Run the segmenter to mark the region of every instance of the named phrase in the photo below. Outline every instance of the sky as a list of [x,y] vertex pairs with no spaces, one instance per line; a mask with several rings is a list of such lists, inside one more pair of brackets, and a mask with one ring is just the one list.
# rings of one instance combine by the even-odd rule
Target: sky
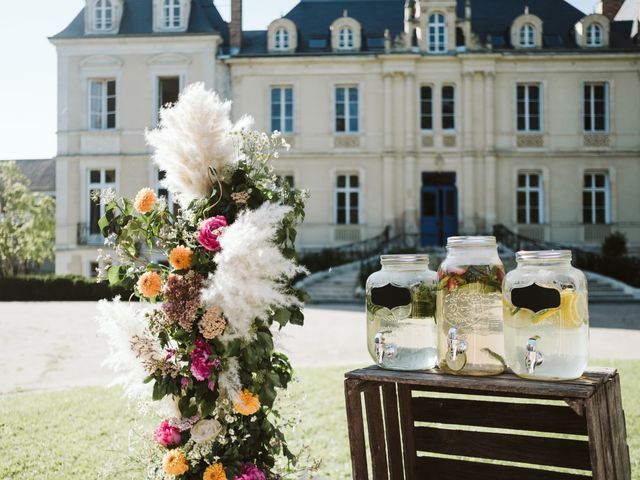
[[[50,158],[56,155],[56,100],[57,77],[55,48],[46,39],[61,30],[74,18],[84,5],[85,0],[43,0],[17,1],[1,0],[3,7],[0,22],[0,55],[4,75],[0,75],[0,160]],[[265,29],[270,22],[289,11],[299,0],[243,0],[243,28],[249,30]],[[568,0],[575,6],[586,12],[592,12],[596,0]],[[222,15],[228,20],[231,0],[214,0]]]

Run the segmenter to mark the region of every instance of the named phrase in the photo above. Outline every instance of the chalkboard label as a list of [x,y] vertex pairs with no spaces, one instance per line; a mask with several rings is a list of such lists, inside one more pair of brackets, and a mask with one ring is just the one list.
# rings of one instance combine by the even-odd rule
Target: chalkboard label
[[375,305],[384,307],[391,309],[401,306],[405,306],[411,304],[411,292],[406,288],[398,287],[390,284],[384,285],[386,286],[371,289],[371,302]]
[[516,307],[529,309],[535,313],[543,310],[560,307],[561,301],[560,293],[557,289],[540,286],[534,283],[534,284],[521,288],[516,288],[511,291],[511,303]]

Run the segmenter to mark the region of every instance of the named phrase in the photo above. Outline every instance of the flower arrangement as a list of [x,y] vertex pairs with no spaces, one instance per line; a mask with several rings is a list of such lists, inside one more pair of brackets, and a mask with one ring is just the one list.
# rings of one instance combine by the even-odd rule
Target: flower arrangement
[[173,107],[162,110],[160,128],[147,133],[148,143],[155,148],[154,161],[166,173],[165,184],[181,207],[176,215],[148,187],[139,191],[134,201],[109,197],[99,225],[118,258],[108,264],[104,274],[111,283],[131,288],[147,305],[139,309],[121,302],[101,302],[99,320],[112,350],[107,362],[119,375],[118,380],[132,398],[152,398],[166,417],[149,436],[156,443],[148,464],[149,479],[260,480],[279,477],[277,459],[296,460],[285,440],[274,405],[278,389],[285,389],[292,378],[292,369],[286,355],[274,351],[273,330],[289,324],[303,325],[301,309],[306,294],[291,285],[295,276],[306,271],[295,262],[296,225],[304,218],[304,193],[294,189],[274,174],[270,162],[286,144],[277,132],[271,136],[249,130],[247,118],[234,125],[230,119],[230,105],[199,84],[188,87]]

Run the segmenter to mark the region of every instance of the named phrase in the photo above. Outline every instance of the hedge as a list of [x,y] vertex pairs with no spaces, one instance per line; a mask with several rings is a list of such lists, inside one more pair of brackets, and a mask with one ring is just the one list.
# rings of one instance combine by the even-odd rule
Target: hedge
[[58,276],[50,275],[28,275],[15,277],[0,277],[0,301],[94,301],[106,298],[111,299],[118,295],[125,299],[130,298],[131,292],[121,287],[112,287],[106,282],[97,283],[95,279],[73,275]]

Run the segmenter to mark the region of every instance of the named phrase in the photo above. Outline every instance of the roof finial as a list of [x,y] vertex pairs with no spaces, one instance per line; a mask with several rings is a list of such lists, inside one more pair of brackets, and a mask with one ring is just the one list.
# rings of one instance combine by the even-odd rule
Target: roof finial
[[345,9],[343,11],[343,17],[348,17],[348,11],[349,10]]
[[529,7],[527,6],[525,6],[524,13],[526,15],[530,14],[529,13]]

